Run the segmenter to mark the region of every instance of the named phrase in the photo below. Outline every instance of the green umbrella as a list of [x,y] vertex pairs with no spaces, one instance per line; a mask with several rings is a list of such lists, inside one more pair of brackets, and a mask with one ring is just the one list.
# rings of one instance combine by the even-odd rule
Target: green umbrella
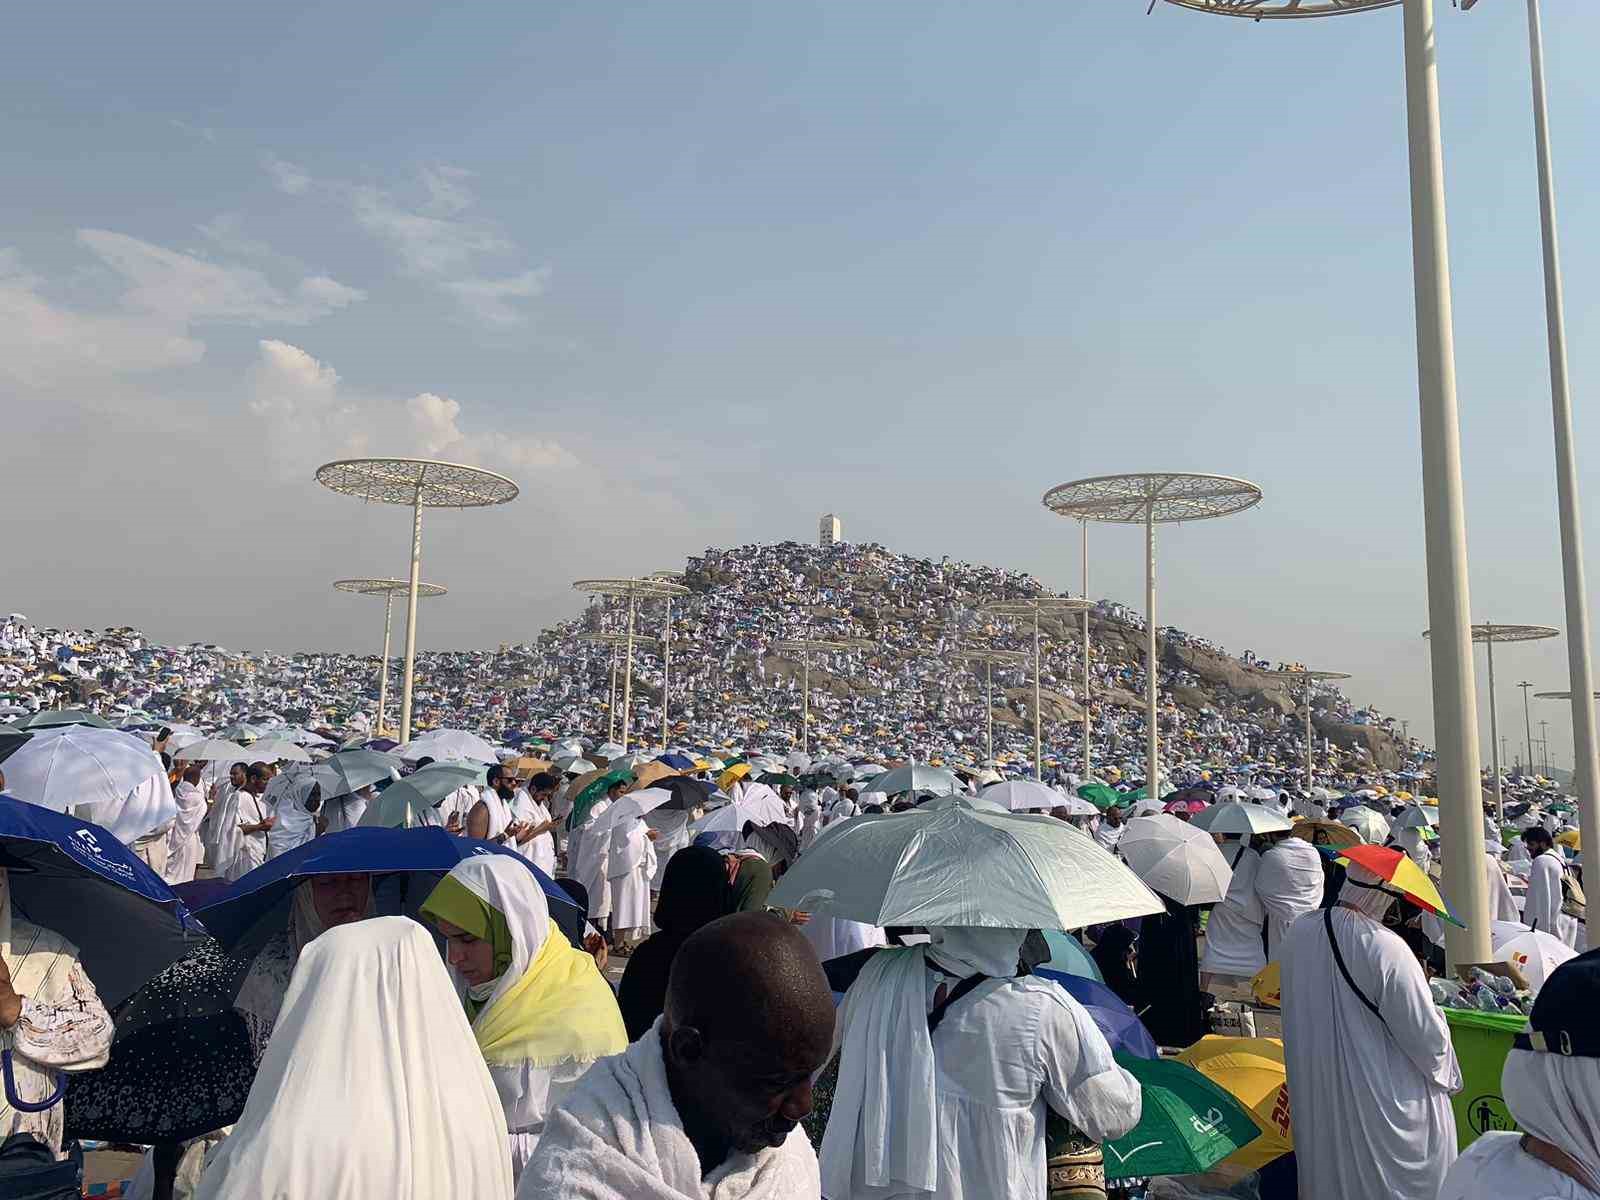
[[423,812],[431,810],[448,795],[462,786],[483,784],[486,770],[481,764],[435,763],[422,768],[388,787],[367,807],[359,824],[367,826],[406,827],[423,824]]
[[568,819],[567,827],[568,831],[581,827],[587,820],[591,810],[615,783],[621,782],[626,785],[632,782],[634,777],[631,769],[608,770],[608,771],[594,780],[581,791],[574,801],[573,807]]
[[68,709],[52,710],[46,709],[18,719],[8,727],[12,730],[32,730],[68,726],[84,726],[98,728],[112,728],[110,724],[98,716],[86,710],[78,709]]
[[1114,1056],[1118,1064],[1139,1080],[1142,1092],[1142,1114],[1139,1122],[1127,1135],[1104,1144],[1106,1179],[1111,1180],[1200,1173],[1207,1170],[1260,1135],[1260,1128],[1235,1097],[1189,1065],[1170,1058],[1149,1060],[1118,1052]]
[[779,772],[775,773],[768,772],[760,777],[759,782],[772,787],[788,786],[795,789],[801,786],[799,780],[791,774]]
[[1120,806],[1124,803],[1125,797],[1114,789],[1104,784],[1087,784],[1078,787],[1078,795],[1082,798],[1089,801],[1102,810],[1115,806]]

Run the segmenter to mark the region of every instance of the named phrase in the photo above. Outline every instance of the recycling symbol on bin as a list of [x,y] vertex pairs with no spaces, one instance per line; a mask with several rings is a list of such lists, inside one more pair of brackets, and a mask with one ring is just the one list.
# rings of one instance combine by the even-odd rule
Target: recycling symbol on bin
[[1516,1128],[1514,1119],[1500,1096],[1496,1094],[1485,1094],[1474,1098],[1471,1102],[1468,1111],[1468,1120],[1473,1131],[1479,1135],[1495,1131],[1510,1131]]

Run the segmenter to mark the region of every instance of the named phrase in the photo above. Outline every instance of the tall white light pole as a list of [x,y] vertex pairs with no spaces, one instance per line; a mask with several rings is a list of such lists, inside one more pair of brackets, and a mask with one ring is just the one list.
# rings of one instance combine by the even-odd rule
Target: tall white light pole
[[1035,779],[1042,781],[1042,705],[1041,618],[1045,615],[1063,616],[1084,611],[1089,607],[1086,601],[1063,596],[1037,596],[1016,599],[992,601],[981,605],[981,611],[987,615],[1031,622],[1034,693],[1033,713],[1035,742],[1034,753]]
[[1314,682],[1321,681],[1332,682],[1352,678],[1348,673],[1325,670],[1290,670],[1277,673],[1281,676],[1303,681],[1305,685],[1305,786],[1308,797],[1314,785],[1314,729],[1312,717],[1312,687]]
[[851,639],[833,640],[805,637],[781,640],[773,643],[773,649],[786,654],[798,654],[802,661],[802,695],[801,752],[809,755],[809,729],[810,719],[809,696],[809,665],[811,652],[837,652],[863,648],[868,644],[863,641]]
[[[1464,512],[1437,79],[1434,0],[1403,0],[1403,38],[1409,159],[1425,538],[1433,693],[1441,827],[1453,850],[1444,859],[1444,890],[1468,928],[1446,927],[1447,960],[1454,965],[1488,962],[1492,957],[1486,877],[1482,869],[1483,831]],[[1261,20],[1317,18],[1393,7],[1395,0],[1167,0],[1171,4],[1204,12]]]
[[[334,581],[333,588],[344,592],[365,595],[382,595],[385,599],[385,614],[383,648],[379,671],[379,689],[378,712],[375,734],[380,736],[385,732],[387,716],[388,667],[391,646],[392,606],[395,595],[410,593],[410,581],[391,578],[363,578]],[[418,598],[428,598],[446,594],[447,589],[440,585],[418,582],[417,589]]]
[[[1559,523],[1566,616],[1574,763],[1574,788],[1578,806],[1581,835],[1587,844],[1600,844],[1600,766],[1597,762],[1596,720],[1580,507],[1564,322],[1564,308],[1543,55],[1542,23],[1539,0],[1527,0],[1527,20],[1538,184]],[[1464,0],[1463,9],[1471,9],[1478,0]]]
[[972,663],[982,663],[984,670],[985,690],[986,738],[986,761],[991,764],[994,760],[993,739],[992,674],[995,665],[1020,665],[1028,661],[1028,655],[1022,652],[995,648],[974,648],[956,652],[956,657]]
[[661,599],[689,595],[689,588],[665,578],[611,578],[578,580],[573,585],[574,589],[591,595],[625,599],[627,603],[627,630],[623,643],[625,656],[620,744],[625,752],[629,743],[631,719],[632,648],[641,641],[655,642],[655,638],[644,638],[636,632],[637,603],[642,600]]
[[619,722],[617,715],[617,699],[619,651],[625,651],[631,646],[657,645],[658,638],[636,633],[631,638],[627,632],[602,631],[580,634],[578,640],[605,645],[611,647],[610,684],[608,703],[608,724],[607,741],[616,741]]

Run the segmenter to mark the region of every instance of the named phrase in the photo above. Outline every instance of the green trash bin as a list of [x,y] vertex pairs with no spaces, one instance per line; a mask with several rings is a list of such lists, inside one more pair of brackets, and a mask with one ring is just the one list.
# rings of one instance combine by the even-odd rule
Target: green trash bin
[[1471,1010],[1443,1009],[1463,1078],[1463,1089],[1452,1098],[1458,1136],[1458,1147],[1463,1150],[1485,1132],[1517,1130],[1517,1126],[1501,1095],[1502,1070],[1516,1034],[1527,1028],[1527,1017],[1521,1014],[1493,1013]]

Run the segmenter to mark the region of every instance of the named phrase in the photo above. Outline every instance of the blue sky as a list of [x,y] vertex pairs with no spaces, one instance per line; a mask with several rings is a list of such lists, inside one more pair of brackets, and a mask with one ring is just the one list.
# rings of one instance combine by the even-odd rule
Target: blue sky
[[[818,513],[839,511],[849,538],[1033,570],[1054,585],[1077,584],[1076,530],[1038,506],[1050,484],[1123,469],[1211,470],[1255,479],[1268,497],[1252,514],[1162,536],[1160,619],[1269,655],[1352,671],[1351,693],[1429,727],[1400,12],[1259,25],[1126,0],[1057,0],[1001,6],[895,3],[434,5],[114,8],[36,5],[13,22],[0,118],[9,167],[0,197],[0,397],[11,428],[0,454],[11,492],[6,603],[45,620],[141,624],[160,637],[279,647],[368,646],[375,614],[326,587],[338,575],[404,571],[406,514],[347,503],[310,483],[317,462],[346,453],[430,453],[482,462],[519,480],[523,497],[503,511],[429,516],[424,573],[453,588],[421,625],[428,646],[520,640],[579,606],[570,579],[667,567],[711,544],[813,537]],[[1439,4],[1441,79],[1474,610],[1479,619],[1562,624],[1523,5],[1485,0],[1469,15]],[[1600,183],[1589,153],[1600,8],[1549,0],[1546,37],[1581,463],[1600,445],[1591,413]],[[1137,604],[1143,598],[1138,534],[1095,531],[1092,591]],[[1558,641],[1502,656],[1503,705],[1519,710],[1514,679],[1565,687],[1564,651]],[[1555,757],[1569,757],[1566,710],[1548,706]],[[1600,561],[1593,475],[1586,475],[1590,562]],[[32,498],[48,498],[49,520],[17,522]]]

